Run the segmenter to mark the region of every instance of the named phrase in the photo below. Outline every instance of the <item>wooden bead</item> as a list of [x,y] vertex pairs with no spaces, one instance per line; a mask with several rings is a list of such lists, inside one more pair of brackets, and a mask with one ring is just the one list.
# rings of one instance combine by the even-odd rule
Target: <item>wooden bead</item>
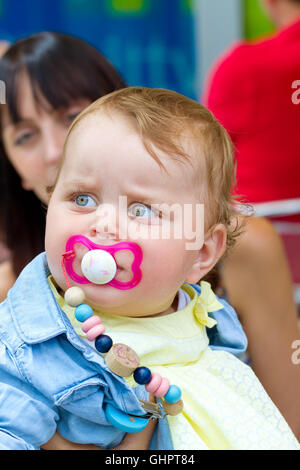
[[154,392],[154,396],[157,397],[162,397],[168,392],[170,384],[168,379],[164,378],[162,378],[162,381],[159,387]]
[[95,339],[95,347],[99,353],[107,353],[110,349],[112,347],[113,343],[112,339],[107,335],[102,334],[102,335]]
[[146,385],[145,389],[150,393],[153,393],[158,389],[162,382],[162,378],[159,373],[154,373],[151,375],[151,379],[150,382]]
[[69,306],[76,307],[84,302],[85,298],[85,296],[84,292],[80,287],[74,286],[66,290],[64,297],[65,301]]
[[94,341],[97,337],[101,335],[105,332],[105,327],[101,324],[99,324],[90,329],[88,331],[86,334],[86,338],[90,341]]
[[77,321],[84,323],[87,319],[93,317],[93,311],[91,307],[87,304],[80,304],[75,308],[74,315]]
[[134,379],[136,382],[137,383],[143,385],[148,384],[151,380],[151,372],[149,368],[145,367],[138,367],[134,372]]
[[164,398],[167,402],[172,403],[177,403],[181,398],[182,393],[179,387],[175,385],[170,385],[170,386],[167,392],[164,396]]
[[164,400],[162,405],[164,410],[168,415],[175,416],[179,414],[182,411],[183,407],[183,402],[184,401],[180,400],[176,403],[170,403]]
[[139,365],[139,358],[135,351],[128,346],[124,344],[120,343],[115,343],[111,348],[107,354],[105,360],[108,367],[117,375],[123,377],[129,377]]
[[94,315],[90,317],[83,322],[81,328],[84,333],[86,333],[92,328],[97,325],[100,325],[101,323],[101,318],[96,315]]

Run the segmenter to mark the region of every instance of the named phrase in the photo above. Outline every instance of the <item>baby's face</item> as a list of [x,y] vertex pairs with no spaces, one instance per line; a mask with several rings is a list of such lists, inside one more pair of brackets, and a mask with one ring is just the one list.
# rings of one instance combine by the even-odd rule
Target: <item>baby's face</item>
[[[196,195],[194,174],[191,165],[173,160],[159,150],[155,150],[166,171],[148,154],[138,133],[130,122],[124,117],[118,114],[110,115],[98,112],[85,117],[71,133],[66,149],[65,160],[48,208],[46,234],[46,249],[49,266],[52,274],[60,287],[66,289],[61,263],[61,257],[65,250],[67,240],[73,235],[80,234],[99,245],[112,245],[124,240],[136,242],[144,252],[141,266],[142,276],[141,282],[134,288],[127,290],[119,290],[111,286],[90,284],[80,285],[85,292],[88,302],[102,312],[127,316],[144,316],[174,312],[172,304],[178,289],[185,280],[195,282],[193,275],[193,267],[197,262],[199,249],[187,249],[186,242],[191,242],[185,235],[186,230],[181,230],[182,236],[178,237],[182,217],[179,210],[170,211],[168,207],[177,204],[177,208],[183,208],[184,204],[189,204],[190,209],[195,208],[199,201]],[[132,254],[127,250],[116,254],[117,271],[116,279],[126,283],[131,279]],[[82,275],[80,264],[83,256],[87,250],[77,245],[74,266],[75,271]],[[167,228],[167,232],[159,232],[162,228]],[[150,210],[154,204],[156,209]]]

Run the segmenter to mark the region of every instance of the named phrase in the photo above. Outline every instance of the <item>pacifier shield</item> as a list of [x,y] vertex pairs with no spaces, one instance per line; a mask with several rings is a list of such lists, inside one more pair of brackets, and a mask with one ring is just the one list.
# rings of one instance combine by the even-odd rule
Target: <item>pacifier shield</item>
[[[71,236],[67,241],[65,252],[62,256],[63,261],[62,265],[70,279],[80,284],[86,284],[91,283],[110,286],[119,289],[124,290],[131,289],[138,285],[142,278],[142,274],[140,266],[143,258],[142,249],[136,243],[128,241],[124,241],[111,245],[99,245],[81,234]],[[117,255],[127,249],[134,256],[130,267],[132,275],[131,279],[127,281],[117,279],[118,272],[123,270],[118,265]],[[76,267],[76,257],[75,246],[79,244],[83,246],[80,250],[85,249],[89,250],[84,255],[79,262],[81,267],[82,275],[75,271],[73,264],[74,263]]]
[[106,284],[112,280],[115,277],[117,269],[116,263],[112,255],[106,251],[99,249],[95,249],[87,252],[83,257],[81,263],[81,269],[84,276],[91,282],[97,284]]

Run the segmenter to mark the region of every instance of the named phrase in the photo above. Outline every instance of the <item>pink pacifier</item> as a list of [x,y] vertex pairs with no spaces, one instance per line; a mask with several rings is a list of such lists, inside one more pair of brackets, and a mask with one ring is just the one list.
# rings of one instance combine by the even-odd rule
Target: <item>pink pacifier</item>
[[[143,256],[141,248],[136,243],[124,241],[108,246],[98,245],[93,242],[84,236],[79,234],[70,237],[67,241],[66,246],[66,251],[63,255],[63,261],[62,266],[65,267],[68,276],[74,281],[80,284],[85,284],[92,283],[100,285],[108,285],[121,290],[125,290],[133,288],[140,282],[142,275],[140,268]],[[133,275],[132,279],[127,282],[122,282],[115,279],[117,269],[117,265],[114,254],[121,250],[128,250],[132,252],[134,257],[131,267]],[[74,244],[83,244],[89,251],[83,257],[81,263],[81,268],[83,276],[78,275],[73,268],[73,262],[75,258]]]

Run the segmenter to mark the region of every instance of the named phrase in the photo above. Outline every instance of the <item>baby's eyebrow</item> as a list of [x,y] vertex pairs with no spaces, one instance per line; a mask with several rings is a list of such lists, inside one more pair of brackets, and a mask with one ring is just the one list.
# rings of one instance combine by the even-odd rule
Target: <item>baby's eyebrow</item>
[[88,180],[83,181],[82,179],[73,179],[75,180],[65,181],[63,183],[64,189],[68,191],[69,190],[91,190],[91,189],[95,190],[95,189],[99,188],[99,184],[98,183],[97,185],[95,181],[86,181]]
[[[127,197],[131,201],[141,202],[149,205],[172,204],[177,201],[175,201],[162,196],[162,194],[156,195],[150,187],[147,191],[137,190],[132,190],[134,189],[123,187],[125,188],[121,188],[119,195],[121,197]],[[94,192],[100,191],[101,187],[100,183],[93,179],[88,180],[84,180],[76,178],[76,179],[63,182],[63,191],[67,193],[71,191],[74,192],[83,192],[87,191]]]
[[142,192],[144,191],[137,191],[131,190],[129,189],[128,191],[124,191],[124,197],[125,195],[131,199],[136,201],[140,201],[150,205],[153,204],[161,204],[166,201],[160,196],[159,197],[152,193],[153,192],[148,191]]

